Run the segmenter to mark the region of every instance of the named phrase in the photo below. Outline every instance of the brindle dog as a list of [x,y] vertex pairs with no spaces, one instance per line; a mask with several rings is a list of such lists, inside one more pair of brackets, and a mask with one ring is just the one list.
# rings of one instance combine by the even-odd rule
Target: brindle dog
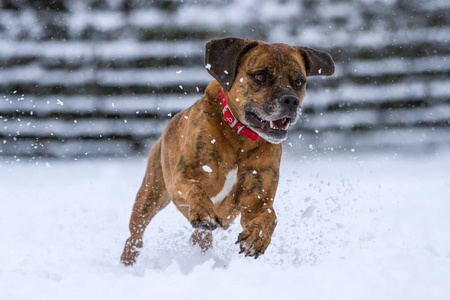
[[282,147],[281,142],[286,139],[289,126],[295,124],[299,117],[301,104],[304,97],[307,77],[315,75],[333,75],[334,63],[329,54],[306,47],[294,47],[284,44],[272,44],[235,38],[211,40],[206,46],[206,69],[216,79],[209,84],[203,97],[187,109],[174,116],[150,152],[146,173],[133,208],[129,227],[131,235],[126,241],[121,260],[125,265],[133,265],[143,245],[144,230],[155,215],[172,201],[176,207],[196,229],[190,240],[204,251],[212,246],[212,231],[218,227],[227,228],[237,216],[241,214],[241,224],[244,230],[239,234],[236,244],[240,244],[240,253],[256,258],[264,253],[270,243],[277,221],[273,205],[278,183]]

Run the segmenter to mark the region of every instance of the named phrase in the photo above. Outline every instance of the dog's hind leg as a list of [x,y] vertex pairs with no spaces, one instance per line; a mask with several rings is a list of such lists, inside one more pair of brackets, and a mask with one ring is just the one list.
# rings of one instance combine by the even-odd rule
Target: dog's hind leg
[[161,152],[161,143],[159,140],[152,149],[149,156],[146,174],[136,197],[132,212],[129,226],[130,236],[127,240],[121,258],[121,262],[127,266],[134,264],[141,248],[143,247],[142,237],[147,226],[156,214],[170,203],[170,198],[164,182],[160,160]]

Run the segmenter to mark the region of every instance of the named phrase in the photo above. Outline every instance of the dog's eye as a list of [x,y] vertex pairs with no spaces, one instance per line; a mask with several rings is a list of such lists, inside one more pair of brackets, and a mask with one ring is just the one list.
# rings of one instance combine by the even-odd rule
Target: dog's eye
[[261,83],[267,82],[266,81],[266,75],[259,73],[257,74],[255,74],[254,77],[255,81]]
[[303,85],[303,81],[299,79],[295,80],[294,79],[294,83],[293,81],[295,87],[299,88],[300,87]]

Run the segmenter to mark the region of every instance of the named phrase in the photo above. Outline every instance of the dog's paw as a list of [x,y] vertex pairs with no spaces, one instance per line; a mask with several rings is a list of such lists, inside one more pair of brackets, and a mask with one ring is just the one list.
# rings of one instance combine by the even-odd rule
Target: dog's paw
[[198,229],[209,230],[215,230],[218,226],[223,227],[223,220],[216,215],[213,208],[212,203],[209,205],[205,203],[205,205],[195,205],[189,208],[189,216],[190,222],[194,228]]
[[140,248],[142,248],[143,244],[142,239],[138,239],[130,238],[128,239],[127,239],[123,253],[122,253],[120,261],[126,266],[131,266],[135,263],[138,256],[140,252]]
[[251,224],[247,226],[243,232],[239,234],[238,239],[235,243],[240,245],[240,250],[239,254],[244,253],[246,258],[248,256],[253,257],[256,259],[263,254],[269,245],[271,241],[271,235],[266,232],[260,224]]

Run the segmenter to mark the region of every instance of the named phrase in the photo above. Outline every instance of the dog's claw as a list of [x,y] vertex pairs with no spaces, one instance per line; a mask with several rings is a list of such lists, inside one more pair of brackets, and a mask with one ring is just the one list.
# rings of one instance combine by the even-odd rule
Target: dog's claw
[[200,226],[200,221],[196,220],[198,221],[194,221],[192,224],[192,227],[196,229],[198,229]]
[[206,230],[210,230],[211,231],[216,229],[217,227],[217,225],[207,220],[199,221],[201,220],[197,220],[193,222],[192,223],[193,228],[198,229]]
[[200,228],[206,230],[212,230],[216,229],[216,226],[208,221],[203,221],[201,224]]
[[240,244],[241,251],[238,253],[240,254],[244,253],[245,257],[252,257],[256,259],[263,255],[266,249],[270,243],[270,235],[263,234],[264,228],[260,224],[256,223],[246,227],[243,232],[240,233],[235,244]]
[[244,235],[242,233],[238,235],[238,238],[236,242],[235,243],[235,244],[239,244],[240,243],[247,238],[245,237],[244,239]]

